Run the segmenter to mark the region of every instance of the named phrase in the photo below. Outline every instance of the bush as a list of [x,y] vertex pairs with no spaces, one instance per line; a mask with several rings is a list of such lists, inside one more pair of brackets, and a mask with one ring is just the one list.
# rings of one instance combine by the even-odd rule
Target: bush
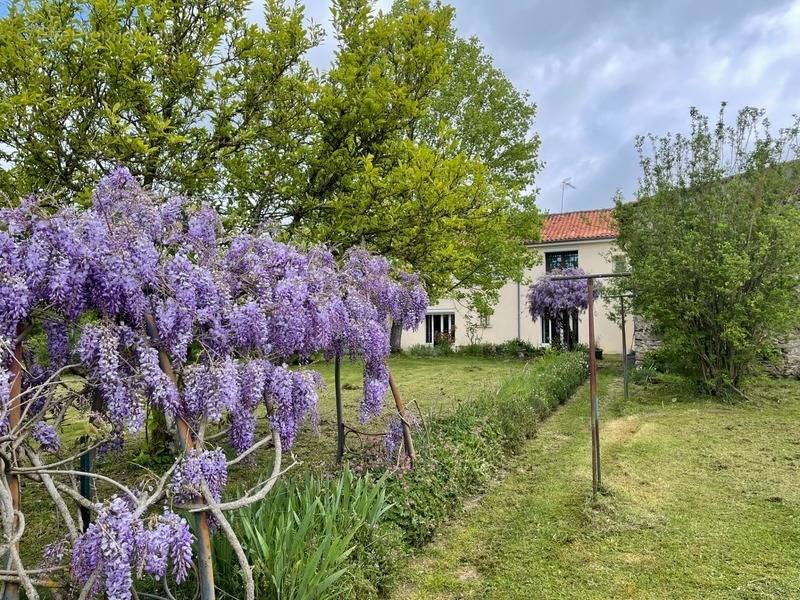
[[415,357],[434,357],[440,355],[436,347],[432,345],[419,344],[409,347],[405,352],[407,355]]
[[623,285],[635,294],[632,308],[661,333],[669,370],[688,374],[712,395],[740,397],[742,381],[758,372],[761,359],[776,338],[793,330],[800,322],[798,283],[800,269],[800,203],[798,197],[800,147],[797,143],[800,121],[796,117],[790,127],[772,132],[763,111],[748,107],[739,112],[735,120],[727,120],[723,107],[716,122],[691,109],[691,135],[648,136],[637,141],[642,171],[636,202],[623,204],[620,196],[615,212],[619,226],[618,246],[627,255],[633,275]]
[[[386,522],[384,517],[390,506],[386,496],[385,479],[359,478],[346,469],[334,480],[324,480],[312,474],[298,480],[287,479],[278,483],[275,490],[261,502],[234,513],[229,517],[253,567],[258,599],[323,599],[345,597],[380,597],[391,583],[394,565],[401,553],[400,535],[392,524]],[[224,591],[220,598],[241,598],[243,585],[238,561],[224,536],[219,535],[214,546],[215,562],[217,566],[217,586]]]
[[500,344],[484,343],[463,345],[458,348],[458,353],[467,356],[498,357],[529,359],[540,357],[547,353],[549,349],[536,347],[526,341],[513,339]]
[[403,477],[387,480],[388,495],[393,504],[388,513],[389,520],[397,524],[404,533],[406,542],[413,546],[419,546],[429,541],[438,527],[461,507],[465,498],[480,491],[504,459],[519,448],[523,441],[535,433],[538,422],[572,395],[587,377],[588,365],[585,352],[551,353],[524,371],[507,379],[497,392],[485,396],[474,402],[462,405],[452,415],[432,421],[425,430],[417,434],[418,460],[415,468]]

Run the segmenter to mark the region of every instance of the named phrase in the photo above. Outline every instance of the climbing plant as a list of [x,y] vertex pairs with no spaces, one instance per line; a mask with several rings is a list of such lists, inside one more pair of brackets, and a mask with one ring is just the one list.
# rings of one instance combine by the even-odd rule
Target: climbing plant
[[[212,532],[225,536],[240,562],[246,599],[255,598],[253,573],[225,513],[263,499],[286,468],[282,453],[293,445],[303,423],[316,412],[320,374],[305,368],[288,368],[287,360],[356,348],[367,364],[361,412],[364,419],[380,412],[387,387],[388,314],[419,322],[427,299],[414,275],[394,275],[386,262],[361,251],[352,250],[341,265],[325,248],[301,249],[261,235],[226,232],[215,210],[180,197],[161,198],[144,191],[128,170],[119,167],[96,185],[89,209],[65,208],[51,211],[46,197],[30,197],[0,215],[0,368],[0,512],[10,569],[4,576],[7,597],[16,597],[21,586],[28,598],[39,598],[38,587],[62,582],[70,598],[133,598],[135,578],[149,576],[161,581],[166,599],[174,597],[168,585],[183,583],[196,567],[201,599],[215,598],[211,556]],[[170,465],[159,473],[143,468],[122,482],[84,459],[97,453],[117,452],[144,428],[151,409],[162,410],[176,442]],[[18,546],[27,542],[20,480],[44,487],[60,520],[64,539],[44,549],[45,566],[31,570],[23,563]],[[256,487],[233,498],[224,497],[228,468],[263,449],[272,448],[271,475]],[[88,432],[76,453],[60,440],[66,427],[78,424]],[[258,435],[257,407],[263,407],[265,435]],[[354,285],[359,272],[370,276],[369,284]],[[217,446],[226,435],[230,451]],[[102,481],[102,487],[80,485],[88,481]]]

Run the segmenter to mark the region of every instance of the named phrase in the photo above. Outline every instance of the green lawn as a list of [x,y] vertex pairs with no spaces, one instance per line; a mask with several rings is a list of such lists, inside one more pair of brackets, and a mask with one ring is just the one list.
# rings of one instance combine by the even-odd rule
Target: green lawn
[[[450,356],[442,357],[414,357],[401,355],[390,357],[389,365],[407,408],[417,414],[421,411],[426,418],[430,415],[449,411],[460,402],[470,401],[485,390],[495,388],[511,373],[522,370],[526,364],[524,360]],[[318,433],[307,429],[298,441],[296,451],[298,457],[308,465],[319,469],[330,466],[335,450],[335,406],[333,365],[329,363],[310,365],[321,372],[327,384],[320,394],[320,429]],[[342,365],[343,399],[346,421],[349,425],[367,431],[384,431],[387,417],[396,414],[391,394],[387,394],[384,416],[365,426],[359,425],[359,402],[363,393],[362,386],[363,369],[361,362],[345,360]]]
[[396,598],[520,598],[800,598],[800,381],[761,381],[748,389],[752,402],[727,406],[706,400],[678,381],[631,387],[631,399],[626,405],[621,398],[620,365],[606,362],[600,376],[603,480],[607,492],[592,503],[587,385],[540,428],[539,434],[508,468],[508,475],[481,498],[429,549],[409,562],[406,578],[398,587]]

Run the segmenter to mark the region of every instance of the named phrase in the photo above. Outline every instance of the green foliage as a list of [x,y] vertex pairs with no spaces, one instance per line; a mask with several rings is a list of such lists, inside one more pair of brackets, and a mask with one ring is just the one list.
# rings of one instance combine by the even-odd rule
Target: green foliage
[[523,340],[512,339],[499,344],[485,343],[479,343],[460,346],[458,350],[459,354],[470,356],[497,357],[502,357],[526,359],[531,359],[544,355],[548,350],[535,346]]
[[300,242],[325,242],[338,251],[360,244],[422,274],[430,297],[475,295],[483,305],[493,303],[501,286],[510,278],[520,279],[533,258],[522,242],[536,238],[540,223],[533,195],[535,175],[540,169],[538,136],[531,133],[536,106],[500,72],[478,42],[457,37],[451,7],[426,0],[398,0],[390,12],[377,12],[371,0],[331,0],[331,10],[337,48],[332,65],[320,73],[309,66],[306,53],[321,41],[321,29],[306,25],[302,4],[284,0],[265,1],[263,26],[248,22],[246,0],[190,1],[118,0],[37,1],[14,0],[0,23],[0,190],[14,200],[34,191],[87,192],[94,179],[122,162],[147,185],[157,181],[174,192],[203,197],[242,228],[273,227]]
[[210,3],[193,0],[78,0],[74,2],[13,0],[0,24],[0,157],[3,163],[0,189],[12,198],[43,190],[85,192],[97,177],[122,162],[147,185],[156,181],[184,194],[219,194],[226,168],[240,163],[254,135],[270,142],[276,153],[291,151],[295,142],[285,122],[304,123],[310,70],[302,55],[318,42],[319,30],[304,28],[302,6],[288,6],[281,0],[268,0],[264,6],[266,28],[246,23],[247,1],[225,0]]
[[411,546],[419,546],[429,541],[442,523],[462,507],[466,498],[481,491],[502,461],[536,431],[538,422],[569,397],[586,378],[588,366],[585,353],[550,354],[533,363],[530,368],[507,379],[496,393],[486,395],[476,401],[459,406],[451,416],[433,420],[417,437],[418,461],[415,468],[402,477],[387,481],[393,506],[387,517],[402,529],[406,540]]
[[[391,506],[387,500],[385,482],[356,476],[346,469],[334,480],[324,480],[311,474],[300,480],[282,480],[265,500],[232,514],[230,518],[254,570],[258,599],[317,599],[355,597],[355,593],[373,593],[377,598],[391,581],[394,563],[399,553],[399,537],[392,526],[384,523],[384,516]],[[235,556],[224,536],[215,538],[214,550],[218,587],[225,592],[223,598],[242,598],[241,573]]]
[[426,344],[418,344],[408,348],[405,352],[405,354],[415,357],[436,357],[441,355],[437,346]]
[[620,231],[618,244],[626,252],[634,274],[628,283],[635,296],[635,309],[654,324],[662,334],[666,352],[682,370],[690,372],[712,394],[723,394],[739,387],[742,379],[752,373],[774,339],[800,322],[798,282],[800,268],[800,197],[798,193],[798,125],[773,135],[762,110],[744,108],[732,126],[725,122],[724,105],[715,126],[710,126],[707,117],[691,110],[692,131],[689,136],[648,137],[653,151],[646,153],[644,137],[637,141],[643,173],[638,203],[616,204]]
[[[400,0],[389,12],[375,12],[371,0],[333,0],[331,14],[338,48],[332,66],[315,81],[316,90],[308,105],[311,126],[300,134],[304,144],[288,157],[275,154],[268,140],[253,139],[249,162],[235,172],[230,185],[249,191],[236,197],[230,208],[253,225],[267,220],[285,225],[290,235],[342,249],[361,244],[421,273],[431,299],[462,294],[465,288],[492,300],[508,278],[519,278],[532,258],[522,242],[536,237],[540,219],[531,193],[534,176],[539,169],[537,136],[529,134],[536,108],[497,70],[477,42],[466,42],[455,35],[452,7],[423,0]],[[469,106],[469,118],[465,118],[464,106]]]

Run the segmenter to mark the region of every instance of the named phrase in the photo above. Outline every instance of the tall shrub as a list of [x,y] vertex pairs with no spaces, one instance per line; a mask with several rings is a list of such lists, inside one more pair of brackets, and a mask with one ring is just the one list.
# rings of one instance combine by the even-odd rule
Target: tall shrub
[[693,374],[712,395],[737,390],[778,335],[798,323],[800,260],[800,207],[798,192],[798,122],[773,134],[763,111],[745,107],[733,123],[727,123],[724,104],[715,124],[692,108],[690,134],[640,137],[637,142],[642,172],[638,203],[617,203],[620,247],[627,253],[634,274],[629,283],[635,295],[635,310],[654,323],[662,334],[666,350],[680,366]]

